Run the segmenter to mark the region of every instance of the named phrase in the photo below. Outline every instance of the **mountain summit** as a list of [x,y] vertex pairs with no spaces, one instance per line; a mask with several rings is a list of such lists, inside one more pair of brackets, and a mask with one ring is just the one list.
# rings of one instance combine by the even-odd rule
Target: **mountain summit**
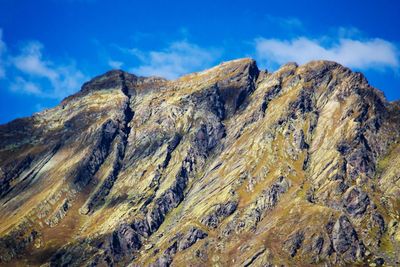
[[364,76],[333,62],[316,61],[300,66],[292,62],[271,73],[259,70],[254,60],[245,58],[223,63],[211,69],[170,80],[154,77],[140,77],[118,70],[110,71],[84,84],[79,92],[65,99],[57,107],[0,126],[0,265],[9,266],[105,266],[279,266],[400,265],[400,103],[388,102],[380,91],[370,86]]

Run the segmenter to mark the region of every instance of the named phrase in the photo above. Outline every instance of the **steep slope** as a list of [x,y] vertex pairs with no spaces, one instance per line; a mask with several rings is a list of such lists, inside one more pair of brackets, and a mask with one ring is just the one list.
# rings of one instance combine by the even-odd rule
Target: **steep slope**
[[252,59],[241,59],[227,62],[205,71],[188,75],[173,81],[153,77],[145,78],[119,71],[111,71],[84,84],[80,92],[66,99],[55,108],[0,126],[0,245],[0,265],[94,266],[98,265],[163,266],[261,266],[272,264],[304,266],[314,265],[381,264],[397,265],[400,261],[400,172],[400,132],[400,104],[386,101],[381,92],[371,87],[363,76],[333,62],[317,61],[301,66],[291,63],[272,73],[260,71]]

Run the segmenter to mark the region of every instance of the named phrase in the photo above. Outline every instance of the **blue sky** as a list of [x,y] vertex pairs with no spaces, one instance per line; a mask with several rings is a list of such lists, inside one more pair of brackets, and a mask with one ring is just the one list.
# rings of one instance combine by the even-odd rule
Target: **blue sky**
[[55,106],[65,97],[79,90],[83,82],[110,69],[119,68],[142,76],[157,75],[172,79],[184,74],[204,69],[227,60],[243,57],[252,57],[256,59],[260,68],[266,68],[271,71],[275,70],[282,64],[289,61],[295,61],[301,64],[314,59],[327,59],[336,61],[365,74],[370,83],[383,91],[389,100],[400,100],[400,19],[400,4],[396,1],[264,1],[156,1],[46,0],[0,0],[0,124],[18,117],[28,116],[35,112]]

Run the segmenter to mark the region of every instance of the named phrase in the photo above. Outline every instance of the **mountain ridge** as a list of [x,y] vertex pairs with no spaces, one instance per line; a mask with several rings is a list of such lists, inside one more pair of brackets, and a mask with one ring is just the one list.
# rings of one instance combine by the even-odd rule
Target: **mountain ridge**
[[380,91],[370,86],[363,75],[330,61],[315,61],[299,66],[292,62],[271,73],[259,70],[254,60],[247,58],[223,63],[210,69],[171,80],[154,77],[140,77],[118,70],[109,71],[84,84],[79,92],[63,100],[59,106],[0,126],[0,213],[6,219],[0,223],[0,264],[67,265],[152,265],[156,266],[183,265],[228,265],[261,266],[271,264],[297,265],[398,264],[400,252],[400,232],[398,228],[400,200],[399,163],[400,106],[395,102],[388,102]]

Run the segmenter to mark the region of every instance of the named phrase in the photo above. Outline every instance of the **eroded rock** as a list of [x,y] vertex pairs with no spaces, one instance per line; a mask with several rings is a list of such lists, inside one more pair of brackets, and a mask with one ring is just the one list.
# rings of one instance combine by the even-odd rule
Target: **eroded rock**
[[353,216],[359,216],[363,215],[366,211],[370,203],[370,201],[368,195],[359,188],[355,187],[350,187],[343,196],[343,203],[344,207],[349,214]]
[[201,220],[202,223],[208,227],[213,228],[217,228],[221,221],[227,217],[234,213],[237,207],[238,203],[234,201],[229,201],[229,202],[222,204],[218,204],[217,206],[213,207],[213,211],[208,215]]
[[364,255],[365,248],[361,241],[359,240],[358,235],[348,218],[344,214],[338,218],[333,227],[332,234],[332,238],[333,246],[334,250],[346,260],[353,262],[357,260],[357,259],[361,259]]

